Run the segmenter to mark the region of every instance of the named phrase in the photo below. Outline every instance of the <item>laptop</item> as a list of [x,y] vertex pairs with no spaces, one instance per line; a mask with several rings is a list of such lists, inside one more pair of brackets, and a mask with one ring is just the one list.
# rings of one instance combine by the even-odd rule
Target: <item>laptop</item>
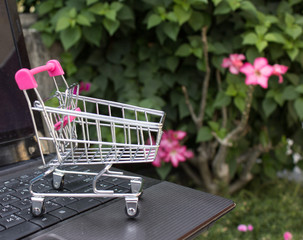
[[[0,239],[97,239],[191,239],[210,227],[216,221],[230,211],[235,208],[235,203],[231,200],[168,182],[142,176],[144,180],[144,192],[139,201],[139,214],[134,218],[129,218],[125,213],[125,199],[109,197],[105,198],[95,197],[80,198],[74,197],[46,197],[45,202],[45,213],[37,217],[31,213],[31,195],[29,191],[29,181],[45,171],[34,138],[34,131],[27,105],[22,92],[18,88],[14,79],[15,72],[21,68],[30,68],[15,1],[11,0],[0,1],[0,27],[1,31],[0,46],[0,81],[1,85],[0,96],[1,101],[0,110],[0,232]],[[80,192],[90,192],[92,188],[92,176],[78,173],[67,175],[65,179],[64,188],[59,190],[52,187],[52,176],[46,176],[32,187],[35,192],[63,192],[67,193]],[[103,177],[96,183],[101,189],[111,190],[116,193],[132,191],[128,180],[120,178]],[[84,171],[100,171],[102,166],[84,166],[72,165],[64,167],[68,170],[79,172]],[[48,160],[55,158],[55,154],[50,154],[44,157]],[[29,94],[34,102],[34,95]]]

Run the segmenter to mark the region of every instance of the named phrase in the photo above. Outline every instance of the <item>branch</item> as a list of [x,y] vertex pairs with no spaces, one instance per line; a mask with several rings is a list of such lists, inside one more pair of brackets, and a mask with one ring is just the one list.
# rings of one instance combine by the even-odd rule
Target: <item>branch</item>
[[248,89],[247,96],[245,102],[245,108],[242,115],[241,120],[238,126],[227,135],[223,140],[223,142],[228,142],[231,140],[236,140],[240,136],[239,134],[244,131],[249,117],[251,106],[252,101],[253,97],[254,86],[250,85],[249,84]]
[[[227,109],[226,107],[222,107],[221,109],[222,115],[222,128],[226,128],[227,122]],[[216,78],[218,86],[219,91],[223,90],[222,89],[222,82],[220,72],[217,68],[216,73]]]
[[208,52],[207,33],[207,28],[206,26],[202,28],[201,34],[201,38],[203,46],[203,55],[205,60],[206,70],[204,78],[204,80],[201,92],[201,99],[199,112],[198,117],[195,113],[192,105],[190,102],[186,87],[182,85],[182,90],[185,97],[186,103],[190,113],[191,117],[195,124],[197,129],[199,130],[203,125],[204,118],[206,105],[207,101],[207,96],[210,78],[210,74],[211,72],[209,64]]
[[196,185],[200,186],[204,185],[203,184],[201,180],[188,164],[185,162],[184,162],[180,164],[181,166],[185,171],[190,178],[194,181]]
[[198,125],[198,120],[193,108],[192,104],[190,102],[187,90],[188,89],[184,86],[182,86],[182,90],[185,97],[186,104],[188,108],[193,121],[194,121],[195,125],[198,126],[199,124]]
[[203,125],[205,110],[206,107],[208,90],[210,77],[211,72],[209,64],[208,52],[207,33],[207,28],[206,26],[202,28],[202,34],[203,52],[204,57],[205,61],[206,72],[205,73],[203,86],[201,96],[201,100],[199,113],[198,120],[198,126],[200,129]]
[[246,155],[247,157],[247,159],[244,167],[240,175],[239,179],[229,186],[229,193],[231,194],[239,190],[240,189],[250,181],[253,179],[253,175],[251,174],[251,170],[255,163],[257,159],[265,150],[261,145],[260,145],[253,147],[250,152],[251,153],[250,155]]

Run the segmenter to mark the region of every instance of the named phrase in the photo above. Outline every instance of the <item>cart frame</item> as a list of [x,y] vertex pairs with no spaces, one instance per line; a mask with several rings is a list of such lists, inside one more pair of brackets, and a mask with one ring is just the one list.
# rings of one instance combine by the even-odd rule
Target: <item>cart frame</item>
[[[49,60],[46,65],[31,69],[20,69],[15,76],[19,89],[23,91],[29,107],[40,153],[45,171],[31,180],[29,186],[31,195],[33,216],[41,216],[44,212],[44,197],[111,197],[124,198],[126,205],[126,214],[130,217],[136,217],[138,213],[138,199],[142,193],[143,181],[141,177],[125,175],[121,172],[109,170],[114,163],[129,163],[152,162],[156,157],[162,134],[162,129],[165,115],[163,111],[156,110],[110,101],[93,98],[79,95],[79,86],[74,84],[69,86],[64,77],[64,72],[58,60]],[[52,184],[54,189],[62,190],[64,183],[64,174],[81,174],[94,176],[92,183],[93,193],[68,193],[60,192],[56,193],[38,192],[33,191],[34,184],[49,174],[53,174]],[[58,106],[54,107],[46,105],[39,93],[34,75],[43,71],[48,71],[49,76],[53,78],[56,89],[55,94],[48,99],[58,99]],[[102,177],[124,178],[130,180],[131,192],[118,193],[111,190],[103,190],[97,189],[97,181]],[[103,169],[98,172],[74,171],[65,170],[59,168],[70,165],[104,165]],[[53,142],[57,156],[47,162],[43,154],[41,141],[48,141]],[[50,134],[49,138],[38,134],[34,112],[41,113]],[[27,93],[28,89],[33,89],[37,97],[36,102],[32,103]],[[64,84],[65,91],[61,91],[57,83],[59,75]],[[94,112],[89,111],[94,107]]]

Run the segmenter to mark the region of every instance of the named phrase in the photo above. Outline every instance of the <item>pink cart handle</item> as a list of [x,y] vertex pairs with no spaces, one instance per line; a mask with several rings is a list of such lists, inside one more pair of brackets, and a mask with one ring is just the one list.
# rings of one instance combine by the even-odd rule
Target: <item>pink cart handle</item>
[[[68,123],[69,122],[71,122],[77,117],[73,116],[65,116],[63,120],[63,129]],[[54,127],[56,131],[60,130],[61,128],[62,122],[60,121],[58,121],[58,122],[54,124]],[[81,110],[79,107],[74,110],[77,111],[81,112]]]
[[33,75],[45,71],[47,71],[50,77],[52,77],[65,74],[60,64],[57,60],[49,60],[46,65],[41,66],[34,68],[30,70],[25,68],[19,70],[15,75],[15,79],[17,83],[20,90],[26,90],[30,89],[37,88],[38,85]]

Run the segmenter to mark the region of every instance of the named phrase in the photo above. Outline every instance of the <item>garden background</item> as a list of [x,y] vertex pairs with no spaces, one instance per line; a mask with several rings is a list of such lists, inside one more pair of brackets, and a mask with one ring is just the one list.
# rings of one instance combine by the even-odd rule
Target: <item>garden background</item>
[[[44,45],[48,48],[59,48],[58,59],[62,64],[69,82],[89,83],[90,90],[82,93],[90,96],[152,108],[165,110],[166,114],[165,130],[181,131],[186,133],[178,141],[178,150],[181,155],[185,147],[194,154],[180,159],[172,166],[170,159],[162,159],[161,167],[146,166],[138,167],[138,171],[191,187],[231,198],[238,204],[237,208],[215,224],[213,228],[198,238],[217,239],[283,239],[283,232],[290,231],[295,239],[303,239],[301,206],[303,191],[300,183],[279,178],[278,176],[289,176],[303,167],[301,159],[302,149],[303,88],[302,70],[303,64],[303,4],[298,0],[279,1],[275,0],[262,1],[232,0],[121,0],[117,1],[81,0],[18,0],[19,12],[37,14],[37,20],[31,27],[39,32]],[[246,62],[254,63],[255,58],[265,57],[270,65],[278,64],[288,66],[287,73],[283,75],[283,82],[279,81],[279,76],[270,76],[267,87],[246,85],[244,74],[234,74],[221,66],[223,59],[234,53],[243,54]],[[252,224],[254,228],[252,232],[239,232],[236,227],[241,224]]]

